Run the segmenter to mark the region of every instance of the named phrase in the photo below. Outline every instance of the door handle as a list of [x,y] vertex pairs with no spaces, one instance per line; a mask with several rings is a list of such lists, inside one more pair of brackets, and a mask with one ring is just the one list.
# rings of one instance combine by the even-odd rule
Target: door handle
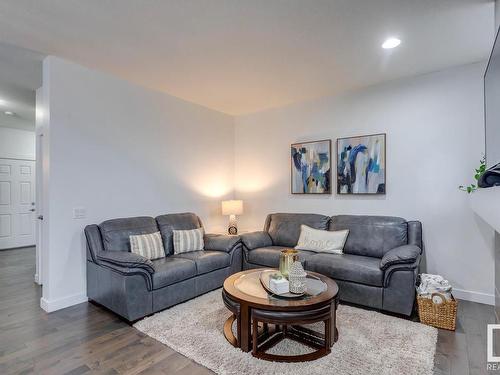
[[28,211],[34,212],[37,210],[33,208]]
[[39,215],[37,218],[37,219],[42,220],[43,220],[43,215]]

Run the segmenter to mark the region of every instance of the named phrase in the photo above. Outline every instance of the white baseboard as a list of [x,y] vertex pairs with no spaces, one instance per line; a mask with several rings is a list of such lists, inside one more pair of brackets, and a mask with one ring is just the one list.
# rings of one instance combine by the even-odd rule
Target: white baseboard
[[53,300],[49,300],[45,298],[41,297],[40,304],[41,308],[47,312],[52,312],[84,302],[87,302],[88,300],[87,296],[83,294],[77,294],[75,295],[69,296]]
[[495,296],[492,294],[487,294],[487,293],[471,291],[453,288],[452,293],[455,298],[469,301],[491,305],[495,305]]
[[42,285],[41,282],[40,278],[38,274],[35,274],[34,277],[34,282],[39,285]]

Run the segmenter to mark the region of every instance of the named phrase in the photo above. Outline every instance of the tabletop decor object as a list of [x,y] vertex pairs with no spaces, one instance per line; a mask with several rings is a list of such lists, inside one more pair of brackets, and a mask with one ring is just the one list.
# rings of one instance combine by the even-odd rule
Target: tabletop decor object
[[281,294],[288,293],[289,291],[289,283],[287,279],[283,277],[280,273],[274,273],[270,275],[269,276],[269,287],[272,291],[273,293],[277,294]]
[[233,235],[237,235],[238,231],[237,226],[236,215],[241,215],[243,212],[243,200],[228,200],[226,201],[222,201],[222,215],[229,216],[228,234]]
[[307,275],[301,263],[296,259],[291,266],[289,270],[289,289],[291,293],[298,294],[304,294],[306,287],[306,283],[305,283]]
[[280,255],[279,268],[280,273],[286,278],[288,278],[289,269],[291,265],[294,261],[298,259],[298,257],[299,251],[298,251],[294,249],[286,249],[281,251]]

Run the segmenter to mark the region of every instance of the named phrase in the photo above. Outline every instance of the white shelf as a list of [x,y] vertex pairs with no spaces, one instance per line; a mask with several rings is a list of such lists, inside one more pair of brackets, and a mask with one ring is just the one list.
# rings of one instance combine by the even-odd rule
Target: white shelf
[[480,189],[470,194],[470,203],[473,210],[479,216],[498,232],[500,232],[500,186],[495,187]]

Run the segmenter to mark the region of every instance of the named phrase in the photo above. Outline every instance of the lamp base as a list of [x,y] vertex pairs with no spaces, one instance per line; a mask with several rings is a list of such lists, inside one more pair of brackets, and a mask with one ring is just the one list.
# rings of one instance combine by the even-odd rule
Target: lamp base
[[228,234],[231,235],[237,235],[238,231],[237,227],[236,216],[234,215],[230,215],[228,229]]

